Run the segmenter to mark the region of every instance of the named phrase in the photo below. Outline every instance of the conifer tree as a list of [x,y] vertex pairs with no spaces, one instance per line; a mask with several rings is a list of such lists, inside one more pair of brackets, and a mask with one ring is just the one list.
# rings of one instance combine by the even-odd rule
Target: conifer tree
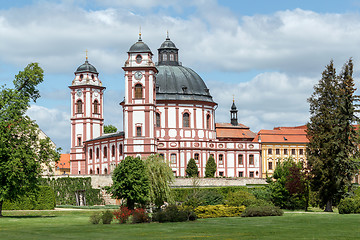
[[353,125],[356,121],[354,101],[355,100],[354,91],[355,93],[354,81],[352,77],[353,69],[353,64],[351,58],[344,66],[342,72],[337,76],[332,60],[322,74],[322,78],[314,88],[314,92],[308,100],[310,104],[310,120],[307,126],[308,128],[307,133],[309,141],[307,152],[308,154],[308,166],[310,171],[311,181],[311,186],[314,191],[318,191],[322,205],[325,206],[325,211],[332,211],[332,205],[340,200],[351,180],[358,168],[358,153],[357,148],[359,141]]
[[198,168],[194,159],[192,157],[187,164],[186,173],[188,177],[197,177],[198,175]]
[[205,167],[205,176],[206,178],[210,178],[214,177],[215,173],[217,169],[217,167],[214,159],[212,155],[209,156],[211,157],[209,157]]

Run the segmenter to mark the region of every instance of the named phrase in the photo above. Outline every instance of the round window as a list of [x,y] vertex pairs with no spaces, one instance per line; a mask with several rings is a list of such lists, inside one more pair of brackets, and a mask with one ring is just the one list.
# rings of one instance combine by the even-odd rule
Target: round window
[[141,55],[137,55],[136,57],[136,61],[139,65],[140,64],[142,60],[142,56]]

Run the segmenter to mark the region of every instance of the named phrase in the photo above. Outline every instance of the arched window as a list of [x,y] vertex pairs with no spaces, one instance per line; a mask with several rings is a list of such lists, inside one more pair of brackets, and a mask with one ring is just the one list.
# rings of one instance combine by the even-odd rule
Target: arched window
[[107,147],[105,146],[103,150],[104,151],[103,156],[105,158],[107,158]]
[[194,154],[194,159],[197,164],[199,161],[199,154],[197,153]]
[[142,98],[143,97],[142,86],[141,84],[136,84],[135,87],[135,98],[138,99]]
[[165,54],[163,54],[163,61],[167,61],[167,55]]
[[119,155],[122,155],[123,153],[123,146],[121,143],[119,146]]
[[83,105],[81,100],[79,100],[81,99],[77,100],[76,105],[76,113],[77,113],[81,114],[82,112],[82,105]]
[[99,114],[99,104],[97,100],[95,100],[94,103],[94,112],[95,114]]
[[170,54],[170,61],[174,61],[174,54]]
[[89,151],[89,159],[92,159],[93,155],[93,152],[91,148]]
[[112,146],[112,152],[111,150],[112,154],[112,157],[116,156],[115,155],[115,145]]
[[104,174],[108,174],[108,171],[106,167],[104,170]]
[[183,127],[190,127],[189,118],[189,113],[184,113],[183,116]]
[[90,174],[93,174],[93,170],[91,168],[90,170]]
[[219,165],[223,165],[223,154],[220,154],[219,157]]
[[80,80],[84,79],[83,78],[83,74],[80,74]]
[[206,129],[210,129],[210,118],[211,118],[209,114],[208,114],[206,118]]
[[160,127],[160,113],[156,113],[156,127]]
[[96,148],[96,157],[98,160],[99,156],[99,148]]
[[100,174],[100,171],[98,167],[97,170],[97,174]]

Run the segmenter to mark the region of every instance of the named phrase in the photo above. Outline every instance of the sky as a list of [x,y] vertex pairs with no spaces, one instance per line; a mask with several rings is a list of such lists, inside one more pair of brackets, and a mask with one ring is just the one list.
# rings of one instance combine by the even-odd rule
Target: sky
[[133,43],[137,42],[140,25],[143,40],[151,49],[157,62],[157,50],[165,39],[167,30],[171,39],[179,49],[179,59],[183,65],[191,68],[199,74],[207,85],[214,100],[218,104],[215,122],[230,122],[230,111],[233,98],[239,111],[238,120],[255,132],[261,129],[271,129],[278,126],[296,126],[306,124],[309,119],[309,105],[307,101],[327,64],[333,60],[338,72],[349,58],[353,58],[356,84],[359,84],[360,64],[360,0],[310,0],[237,0],[164,0],[20,0],[14,1],[0,0],[0,85],[11,87],[14,76],[31,62],[38,62],[44,70],[44,82],[39,86],[41,97],[36,103],[32,103],[27,113],[52,140],[60,147],[64,153],[70,151],[70,91],[68,87],[74,78],[74,72],[85,60],[85,51],[88,50],[89,62],[97,68],[101,80],[106,88],[105,93],[104,114],[105,124],[111,124],[122,130],[122,110],[119,104],[124,97],[124,72],[122,68],[127,58],[127,52]]

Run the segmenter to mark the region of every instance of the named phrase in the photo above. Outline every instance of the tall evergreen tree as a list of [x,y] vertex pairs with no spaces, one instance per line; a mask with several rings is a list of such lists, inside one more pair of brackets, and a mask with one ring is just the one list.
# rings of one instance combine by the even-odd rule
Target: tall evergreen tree
[[187,166],[186,170],[185,170],[188,177],[197,177],[198,175],[198,168],[194,159],[192,158],[191,158],[188,163]]
[[309,142],[307,150],[308,156],[308,166],[310,171],[311,181],[311,186],[314,191],[318,191],[322,203],[325,207],[325,211],[332,211],[332,204],[338,202],[359,166],[356,160],[358,156],[357,146],[359,141],[353,126],[357,119],[355,115],[354,98],[354,81],[352,77],[353,69],[351,58],[344,66],[341,74],[337,76],[332,60],[322,74],[322,78],[317,85],[314,86],[314,92],[308,100],[310,104],[310,119],[307,132]]
[[205,176],[206,178],[210,178],[214,177],[215,173],[216,173],[217,167],[214,159],[212,155],[209,156],[211,157],[209,157],[205,167]]

